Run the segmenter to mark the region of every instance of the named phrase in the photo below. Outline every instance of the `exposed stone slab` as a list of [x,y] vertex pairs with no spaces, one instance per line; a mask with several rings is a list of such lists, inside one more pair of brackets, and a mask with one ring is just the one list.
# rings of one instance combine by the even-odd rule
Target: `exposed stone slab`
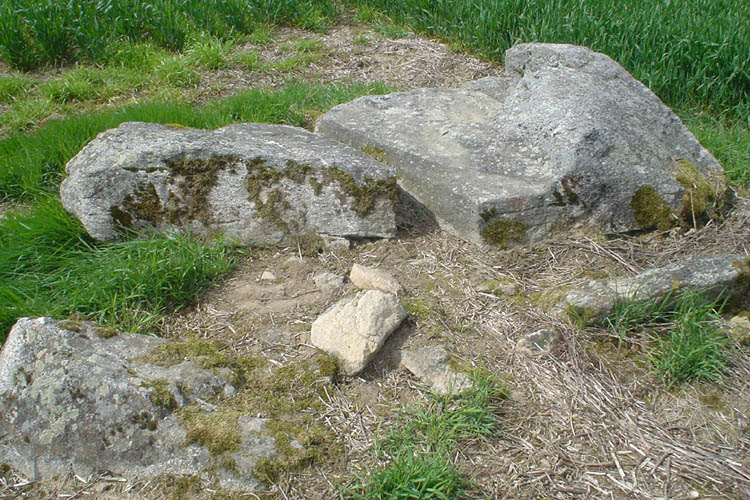
[[569,315],[587,324],[598,323],[613,311],[616,302],[626,300],[644,301],[660,297],[668,293],[679,293],[686,290],[702,291],[709,298],[716,297],[721,293],[726,299],[747,292],[750,285],[750,257],[734,254],[695,257],[660,268],[648,270],[634,277],[591,281],[578,288],[563,287],[549,290],[543,294],[542,303],[548,304],[550,311],[559,315]]
[[393,275],[385,271],[378,269],[365,266],[355,263],[351,269],[349,277],[352,283],[359,288],[365,290],[379,290],[389,293],[398,294],[403,292],[403,288]]
[[73,471],[83,477],[105,471],[132,479],[157,477],[162,474],[186,474],[218,478],[224,488],[253,490],[259,486],[251,472],[258,457],[278,455],[273,438],[263,433],[263,419],[248,418],[238,423],[242,435],[239,449],[232,457],[237,466],[227,471],[206,448],[197,444],[187,444],[187,432],[174,411],[188,404],[199,404],[209,413],[214,408],[204,401],[234,394],[235,388],[225,376],[198,367],[190,360],[166,367],[145,362],[142,358],[168,341],[149,336],[122,334],[85,322],[59,321],[48,318],[22,318],[13,326],[0,355],[0,463],[6,463],[33,480],[42,480]]
[[444,346],[432,346],[401,351],[401,364],[413,374],[429,386],[438,394],[443,395],[453,393],[459,393],[472,387],[471,379],[464,373],[454,370],[450,365],[450,357]]
[[62,202],[66,209],[76,215],[94,238],[107,241],[121,239],[123,229],[176,228],[202,234],[220,233],[244,243],[272,243],[311,233],[340,238],[359,237],[392,237],[395,233],[394,201],[396,185],[393,171],[360,152],[298,128],[280,125],[250,124],[231,125],[214,131],[132,122],[100,134],[66,165],[67,177],[61,185]]
[[459,89],[421,89],[381,96],[366,96],[336,107],[319,118],[315,131],[376,155],[398,171],[400,185],[433,212],[441,226],[470,241],[501,246],[542,239],[551,232],[579,225],[610,233],[670,227],[691,210],[698,212],[698,223],[725,187],[721,167],[659,98],[607,56],[582,47],[556,44],[521,44],[506,51],[505,76],[474,81]]
[[341,370],[347,375],[355,375],[363,370],[391,334],[407,316],[407,312],[395,295],[376,290],[368,290],[343,299],[332,306],[313,322],[311,330],[311,340],[313,345],[331,355],[339,361]]

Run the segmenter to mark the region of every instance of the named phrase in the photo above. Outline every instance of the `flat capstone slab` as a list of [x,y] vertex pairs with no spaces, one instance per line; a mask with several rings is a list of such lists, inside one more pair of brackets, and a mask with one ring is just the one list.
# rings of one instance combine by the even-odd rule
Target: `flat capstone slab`
[[639,200],[649,195],[677,213],[687,188],[678,179],[681,159],[712,187],[722,176],[722,168],[660,99],[609,57],[582,47],[560,44],[520,44],[505,52],[505,75],[468,82],[461,88],[426,88],[380,96],[366,96],[334,108],[317,119],[316,132],[369,152],[397,170],[400,185],[433,213],[441,227],[469,241],[503,247],[537,241],[577,226],[609,234],[650,228],[651,222],[639,212]]

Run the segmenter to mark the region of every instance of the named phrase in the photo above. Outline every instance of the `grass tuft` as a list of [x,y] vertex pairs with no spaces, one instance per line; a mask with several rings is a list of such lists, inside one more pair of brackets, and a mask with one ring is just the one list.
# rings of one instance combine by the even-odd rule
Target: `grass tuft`
[[359,477],[357,485],[342,491],[342,498],[361,500],[368,499],[386,500],[407,499],[457,499],[469,484],[457,469],[451,460],[460,443],[489,436],[498,432],[497,410],[499,400],[506,397],[506,391],[490,375],[475,373],[473,387],[461,393],[443,396],[433,395],[423,408],[404,411],[394,426],[376,445],[374,450],[377,457],[389,461],[386,465],[376,468],[368,477]]
[[627,301],[617,302],[614,313],[605,321],[609,329],[615,332],[622,341],[638,335],[645,336],[650,340],[647,355],[655,371],[670,388],[677,384],[694,381],[711,381],[719,379],[723,375],[731,343],[729,338],[721,328],[721,313],[724,303],[718,299],[708,300],[701,292],[687,291],[676,295],[669,294],[665,297],[648,301]]
[[232,248],[222,242],[204,243],[181,234],[163,234],[126,242],[105,245],[92,242],[78,222],[69,215],[55,198],[45,198],[27,214],[21,213],[7,214],[0,222],[0,342],[4,339],[10,327],[19,317],[48,315],[62,317],[78,314],[120,330],[142,332],[154,324],[160,314],[169,309],[180,308],[190,303],[201,288],[213,280],[226,274],[233,267],[234,255]]

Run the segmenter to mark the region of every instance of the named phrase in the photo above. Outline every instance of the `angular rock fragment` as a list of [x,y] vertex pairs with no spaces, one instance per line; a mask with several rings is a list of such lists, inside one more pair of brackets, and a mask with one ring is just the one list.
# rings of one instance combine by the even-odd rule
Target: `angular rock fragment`
[[122,231],[176,228],[202,234],[219,233],[243,243],[274,243],[311,234],[340,238],[361,237],[392,237],[395,233],[394,202],[396,185],[393,171],[364,154],[301,129],[282,125],[250,124],[231,125],[214,131],[132,122],[100,134],[66,165],[67,177],[61,185],[62,202],[66,209],[77,216],[92,237],[107,241],[122,239]]
[[262,419],[250,418],[238,423],[240,436],[232,456],[219,460],[208,448],[191,441],[176,412],[189,404],[203,407],[202,413],[211,414],[213,408],[206,400],[232,396],[236,389],[227,378],[230,374],[199,368],[200,358],[162,366],[149,361],[151,353],[171,344],[165,340],[143,335],[124,334],[86,322],[22,318],[13,326],[0,355],[0,463],[6,463],[31,479],[42,480],[72,471],[84,478],[101,470],[129,478],[151,478],[164,474],[191,474],[207,478],[216,477],[225,488],[253,490],[261,485],[252,475],[253,465],[259,458],[278,455],[273,438],[261,432],[264,424]]
[[363,290],[378,290],[389,293],[398,294],[404,291],[398,281],[389,273],[380,269],[372,268],[355,263],[352,267],[349,278],[354,285]]
[[502,247],[542,239],[551,233],[575,226],[590,227],[607,234],[636,230],[667,229],[680,222],[688,226],[697,225],[727,206],[732,193],[726,190],[722,168],[660,99],[608,56],[568,44],[519,44],[505,52],[505,77],[481,79],[458,89],[421,89],[381,96],[366,96],[336,107],[319,118],[315,131],[363,150],[374,151],[398,172],[401,186],[434,213],[442,227],[470,241]]
[[407,312],[395,295],[371,289],[343,299],[332,306],[313,322],[311,330],[311,338],[313,345],[333,356],[339,361],[341,370],[347,375],[355,375],[363,370],[371,359],[382,346],[388,337],[401,323],[407,317]]
[[323,272],[313,276],[313,281],[317,287],[323,291],[331,291],[342,286],[344,282],[343,276],[328,272]]
[[577,288],[564,287],[550,289],[543,294],[542,301],[553,314],[570,316],[585,324],[593,324],[601,321],[613,311],[616,302],[627,300],[644,301],[661,297],[669,293],[679,293],[686,290],[700,291],[710,299],[721,294],[724,299],[747,293],[750,286],[750,257],[736,254],[724,254],[711,256],[700,256],[655,269],[651,269],[633,277],[591,281]]
[[527,354],[532,355],[542,354],[550,352],[555,342],[558,338],[558,334],[554,330],[548,329],[542,329],[524,335],[517,343],[516,346],[519,350]]
[[443,346],[431,346],[416,349],[402,350],[401,355],[401,364],[422,381],[428,385],[438,394],[443,395],[453,393],[459,393],[472,387],[471,379],[464,373],[456,371],[450,366],[450,356]]

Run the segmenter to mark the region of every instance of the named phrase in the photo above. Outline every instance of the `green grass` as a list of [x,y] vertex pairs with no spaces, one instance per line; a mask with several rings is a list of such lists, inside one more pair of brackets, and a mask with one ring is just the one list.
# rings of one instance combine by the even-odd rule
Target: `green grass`
[[750,3],[743,0],[728,0],[720,2],[709,0],[615,2],[611,0],[578,0],[571,2],[549,0],[344,0],[345,4],[356,6],[362,22],[379,22],[381,12],[396,24],[404,24],[416,30],[463,46],[501,62],[505,49],[522,42],[551,42],[583,45],[611,56],[653,90],[671,107],[707,107],[712,113],[747,118],[750,107],[750,73],[747,62],[750,58],[750,30],[744,20],[750,18]]
[[388,460],[387,464],[377,468],[367,476],[358,478],[358,484],[342,491],[342,498],[387,500],[408,499],[458,499],[470,484],[451,461],[459,444],[496,434],[499,430],[497,417],[498,401],[506,397],[505,390],[489,376],[475,374],[472,388],[459,394],[441,396],[433,395],[424,407],[405,411],[386,435],[377,442],[374,451],[379,458]]
[[311,115],[328,109],[335,105],[365,94],[385,93],[394,89],[380,84],[365,85],[361,84],[325,87],[298,83],[292,83],[277,91],[249,90],[219,101],[210,102],[198,108],[183,104],[165,103],[144,103],[116,111],[92,113],[49,122],[41,129],[31,134],[17,134],[0,142],[0,199],[24,200],[34,198],[39,194],[55,191],[64,174],[64,165],[71,158],[99,133],[127,121],[138,121],[162,123],[178,123],[186,126],[211,129],[234,123],[245,122],[279,123],[297,126],[311,126]]
[[27,70],[41,66],[62,64],[78,61],[102,62],[112,55],[111,47],[122,41],[147,42],[171,50],[183,50],[192,37],[205,33],[224,41],[247,35],[252,35],[256,27],[282,23],[317,30],[324,30],[337,19],[338,11],[331,0],[105,0],[96,3],[86,0],[7,0],[0,5],[0,58],[15,68]]
[[20,98],[24,98],[28,93],[34,84],[33,80],[21,74],[14,74],[0,77],[0,104],[9,104]]
[[343,493],[344,498],[363,500],[404,500],[408,499],[421,500],[452,500],[460,498],[468,483],[447,457],[440,454],[424,454],[416,455],[410,454],[395,458],[387,467],[377,469],[366,479],[367,483],[360,491],[353,490]]
[[726,333],[720,328],[723,303],[718,299],[708,301],[702,293],[687,291],[682,293],[648,301],[622,301],[617,303],[614,313],[606,320],[607,326],[623,340],[644,334],[650,339],[647,355],[655,371],[669,387],[690,381],[711,381],[719,379],[723,375],[731,343]]
[[66,163],[100,132],[126,121],[173,123],[210,129],[238,122],[270,122],[302,126],[311,124],[310,113],[319,112],[363,94],[388,92],[390,88],[380,85],[358,85],[325,87],[291,83],[277,92],[251,90],[198,108],[180,104],[160,103],[143,104],[116,111],[85,114],[51,122],[33,134],[19,134],[0,142],[0,196],[22,201],[29,206],[0,218],[0,342],[4,340],[9,328],[19,317],[46,315],[62,317],[76,313],[122,330],[146,331],[163,312],[188,304],[199,290],[231,268],[235,251],[220,241],[202,242],[183,235],[156,235],[122,243],[102,244],[91,241],[82,226],[62,208],[57,193]]
[[189,45],[186,52],[189,61],[204,68],[212,70],[218,70],[227,67],[233,44],[229,41],[223,41],[216,37],[209,36],[199,39]]
[[750,188],[750,126],[746,123],[718,119],[704,113],[698,114],[691,114],[685,113],[682,117],[689,129],[701,143],[705,147],[717,158],[724,168],[727,178],[733,183]]
[[34,210],[8,215],[0,221],[0,344],[4,341],[7,331],[19,317],[49,315],[60,318],[78,314],[124,331],[147,331],[164,311],[188,305],[202,287],[231,270],[234,261],[233,250],[220,242],[206,243],[194,240],[185,235],[157,235],[142,239],[107,245],[93,243],[78,222],[64,210],[55,198],[41,199]]

